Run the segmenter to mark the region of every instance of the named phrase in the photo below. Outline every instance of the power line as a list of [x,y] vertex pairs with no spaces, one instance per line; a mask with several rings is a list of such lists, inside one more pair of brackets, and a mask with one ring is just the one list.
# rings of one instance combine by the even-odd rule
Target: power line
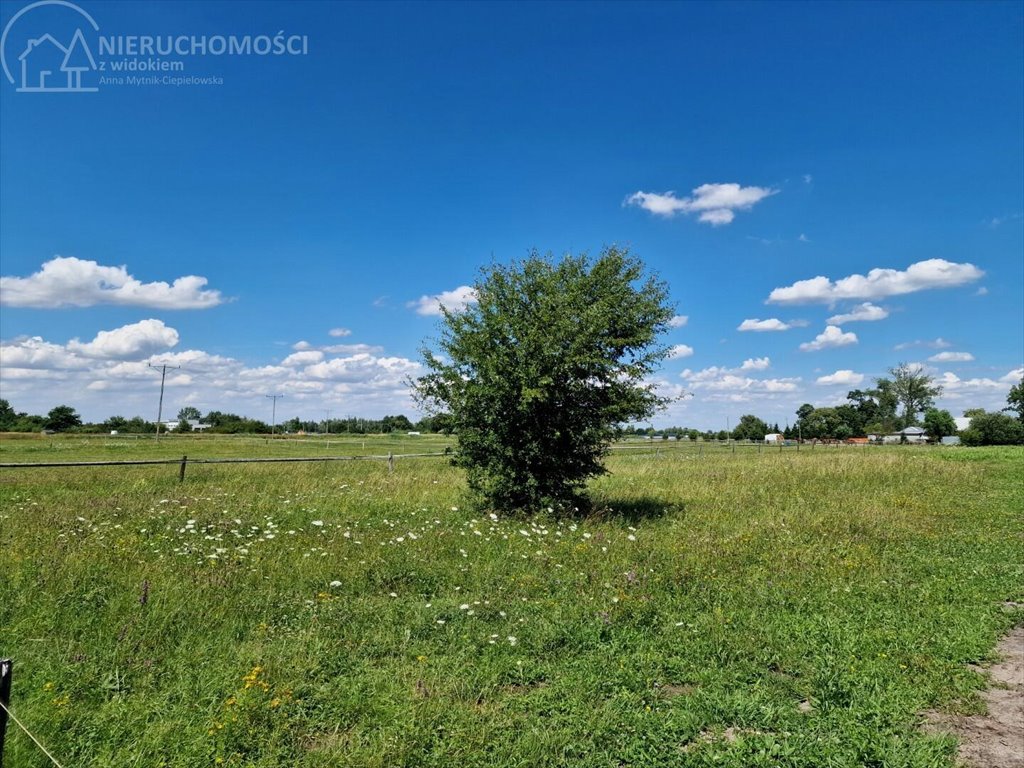
[[158,418],[156,424],[156,439],[159,440],[160,429],[160,425],[162,417],[162,406],[164,394],[164,389],[166,373],[169,367],[171,370],[180,369],[180,366],[169,366],[165,364],[158,366],[149,363],[149,367],[156,369],[159,368],[161,371],[161,382],[158,412]]
[[272,414],[272,436],[275,432],[276,426],[276,402],[278,398],[283,398],[284,394],[275,394],[273,395],[266,395],[266,397],[272,399],[273,403]]

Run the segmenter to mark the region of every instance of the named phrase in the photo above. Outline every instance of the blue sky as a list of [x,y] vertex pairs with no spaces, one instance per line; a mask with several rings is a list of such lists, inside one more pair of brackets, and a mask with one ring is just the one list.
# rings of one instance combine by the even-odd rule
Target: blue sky
[[[830,406],[902,361],[921,364],[944,385],[943,408],[1001,407],[1024,362],[1024,3],[567,3],[561,4],[80,2],[99,32],[66,4],[27,7],[3,0],[0,23],[8,27],[3,54],[16,83],[0,80],[0,393],[19,411],[41,412],[65,402],[96,421],[112,414],[154,416],[160,381],[149,362],[181,366],[169,375],[164,413],[189,405],[270,419],[269,394],[285,394],[277,409],[282,418],[414,413],[403,380],[418,373],[418,349],[438,328],[429,297],[464,300],[482,264],[523,258],[529,250],[598,253],[604,245],[627,246],[669,284],[680,320],[665,340],[678,349],[655,378],[665,393],[683,395],[656,423],[719,429],[748,412],[783,425],[803,402]],[[96,93],[21,93],[20,54],[45,34],[66,44],[81,27],[98,67],[81,75]],[[139,56],[103,54],[98,38],[273,38],[280,31],[305,53]],[[183,62],[171,75],[212,81],[186,84],[117,82],[114,67],[126,60]]]

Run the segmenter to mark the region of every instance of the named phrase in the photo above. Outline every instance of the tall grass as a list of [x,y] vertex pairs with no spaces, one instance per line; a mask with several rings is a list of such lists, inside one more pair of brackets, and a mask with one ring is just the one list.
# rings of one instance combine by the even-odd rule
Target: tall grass
[[[13,709],[65,764],[83,766],[705,766],[953,766],[954,742],[918,731],[918,712],[934,706],[972,711],[983,679],[965,664],[985,659],[1000,633],[1022,618],[1001,603],[1024,598],[1021,557],[1024,450],[890,449],[855,451],[617,454],[592,489],[597,509],[586,517],[558,517],[542,509],[521,518],[495,518],[469,504],[461,475],[442,459],[401,460],[392,474],[380,463],[198,466],[181,483],[167,467],[4,470],[0,484],[0,651],[16,662]],[[24,735],[11,731],[6,758],[13,767],[47,764]],[[31,460],[12,443],[4,443],[4,460]],[[93,451],[88,444],[61,453],[69,458]],[[212,456],[230,449],[224,441],[208,443]]]

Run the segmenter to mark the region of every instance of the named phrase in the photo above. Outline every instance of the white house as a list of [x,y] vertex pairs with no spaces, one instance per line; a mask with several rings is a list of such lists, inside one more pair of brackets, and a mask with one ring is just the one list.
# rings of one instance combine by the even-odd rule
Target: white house
[[[211,424],[202,423],[199,420],[189,419],[187,421],[193,431],[197,431],[201,432],[211,428]],[[161,425],[165,431],[169,432],[178,429],[180,422],[179,420],[163,421]]]
[[905,437],[908,443],[923,443],[927,442],[927,434],[923,428],[914,426],[903,428],[900,433],[901,436]]

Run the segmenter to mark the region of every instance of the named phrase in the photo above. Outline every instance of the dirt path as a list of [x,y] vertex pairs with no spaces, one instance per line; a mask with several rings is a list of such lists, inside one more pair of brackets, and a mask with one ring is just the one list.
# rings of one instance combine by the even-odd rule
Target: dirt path
[[981,693],[989,711],[986,715],[958,716],[932,712],[926,714],[929,729],[935,732],[951,732],[960,740],[959,759],[970,768],[1024,768],[1024,626],[1019,626],[1010,632],[996,648],[1001,660],[988,669],[994,686]]

